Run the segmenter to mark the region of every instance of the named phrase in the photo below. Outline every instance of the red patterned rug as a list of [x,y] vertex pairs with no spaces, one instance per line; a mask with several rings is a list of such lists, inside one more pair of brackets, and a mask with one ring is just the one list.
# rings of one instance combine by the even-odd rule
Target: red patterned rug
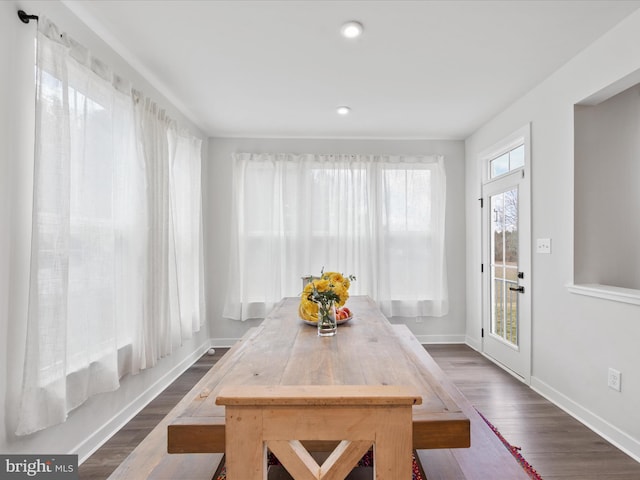
[[509,443],[502,435],[496,427],[490,422],[486,418],[482,413],[476,410],[480,416],[507,448],[516,459],[521,466],[529,476],[533,480],[543,480],[539,473],[528,463],[520,453],[521,447],[514,446]]

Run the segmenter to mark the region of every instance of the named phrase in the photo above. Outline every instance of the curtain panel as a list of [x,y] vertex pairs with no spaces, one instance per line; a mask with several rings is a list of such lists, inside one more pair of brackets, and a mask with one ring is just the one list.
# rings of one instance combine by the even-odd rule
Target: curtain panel
[[131,86],[43,16],[38,25],[36,79],[36,127],[30,285],[23,383],[16,433],[22,436],[64,421],[68,413],[94,394],[118,389],[120,376],[150,367],[200,328],[204,312],[201,297],[202,234],[200,188],[186,190],[186,182],[200,186],[200,141],[180,130],[158,107]]
[[302,275],[319,273],[322,269],[356,275],[349,293],[371,295],[387,316],[417,317],[445,315],[449,309],[445,259],[445,217],[446,177],[443,156],[315,155],[234,153],[234,169],[228,289],[223,316],[234,319],[263,318],[282,297],[300,295]]

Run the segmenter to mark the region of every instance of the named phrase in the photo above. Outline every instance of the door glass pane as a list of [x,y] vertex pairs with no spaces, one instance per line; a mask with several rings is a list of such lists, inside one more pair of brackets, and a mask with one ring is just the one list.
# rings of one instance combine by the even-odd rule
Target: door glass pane
[[491,219],[491,250],[492,254],[490,271],[492,276],[491,281],[491,333],[514,345],[518,345],[518,292],[510,289],[518,287],[518,190],[514,189],[490,197]]
[[505,265],[511,266],[517,270],[518,256],[518,191],[515,189],[504,193],[503,205],[504,211],[504,221],[503,228],[505,241],[504,242],[504,255]]

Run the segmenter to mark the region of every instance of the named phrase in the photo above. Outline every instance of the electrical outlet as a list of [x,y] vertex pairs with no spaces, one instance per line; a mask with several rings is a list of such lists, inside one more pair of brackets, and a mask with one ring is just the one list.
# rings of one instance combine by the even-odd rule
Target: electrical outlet
[[608,373],[608,387],[612,389],[621,392],[621,373],[613,368],[609,368]]
[[549,238],[538,238],[536,244],[536,252],[539,253],[546,254],[550,254],[551,252],[551,239]]

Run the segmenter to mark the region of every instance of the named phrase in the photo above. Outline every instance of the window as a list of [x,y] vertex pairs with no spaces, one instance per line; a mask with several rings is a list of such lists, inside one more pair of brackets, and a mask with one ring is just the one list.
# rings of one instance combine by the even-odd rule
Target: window
[[508,151],[489,161],[489,178],[493,179],[523,167],[525,163],[525,149],[524,145],[520,145]]
[[141,292],[140,277],[135,272],[139,265],[133,253],[137,233],[132,226],[145,221],[142,210],[131,207],[140,203],[139,191],[144,191],[145,179],[137,164],[133,110],[130,96],[114,88],[110,80],[89,70],[81,62],[69,61],[62,66],[47,63],[55,54],[52,50],[61,45],[42,43],[40,48],[49,50],[41,57],[42,63],[38,69],[38,104],[39,112],[37,164],[39,177],[36,187],[36,228],[38,264],[36,268],[39,302],[48,309],[39,308],[39,330],[57,331],[61,322],[66,322],[66,338],[57,340],[58,345],[66,345],[64,363],[60,364],[63,357],[46,348],[40,350],[51,355],[51,361],[42,359],[43,374],[39,381],[46,384],[57,376],[45,373],[62,368],[70,372],[76,372],[113,354],[114,348],[132,343],[135,311],[131,304],[122,307],[124,297]]
[[319,273],[321,267],[354,275],[359,279],[351,286],[351,294],[367,294],[376,299],[387,316],[409,316],[444,315],[447,307],[446,280],[444,264],[444,215],[445,175],[442,157],[392,157],[353,155],[262,155],[240,154],[235,156],[234,207],[232,218],[232,254],[229,273],[229,290],[225,307],[225,317],[241,319],[264,316],[275,303],[285,296],[295,296],[300,294],[300,276]]

